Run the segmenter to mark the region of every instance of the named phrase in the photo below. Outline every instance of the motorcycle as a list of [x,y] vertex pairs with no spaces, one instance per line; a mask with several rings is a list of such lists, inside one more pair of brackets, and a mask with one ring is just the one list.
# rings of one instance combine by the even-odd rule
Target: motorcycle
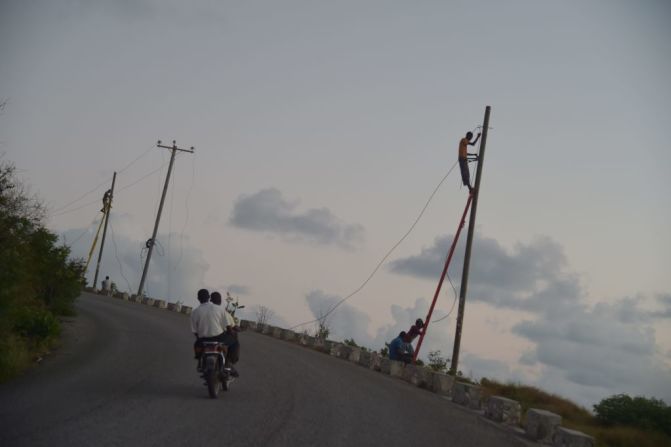
[[215,341],[206,341],[201,343],[201,354],[198,360],[198,370],[203,378],[208,389],[209,396],[214,399],[217,398],[221,390],[228,391],[233,378],[231,368],[227,367],[225,358],[227,349],[223,343]]

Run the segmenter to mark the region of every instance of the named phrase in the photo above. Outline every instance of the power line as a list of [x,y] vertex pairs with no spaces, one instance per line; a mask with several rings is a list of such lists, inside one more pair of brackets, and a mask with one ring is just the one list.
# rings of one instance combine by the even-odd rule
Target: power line
[[[112,177],[110,176],[102,182],[92,189],[86,192],[77,198],[66,204],[53,210],[53,213],[60,211],[81,200],[94,192],[98,190],[103,186],[108,184]],[[96,199],[97,202],[100,199]],[[58,213],[54,215],[59,215]]]
[[[165,162],[164,164],[146,174],[140,178],[125,186],[119,189],[117,193],[127,189],[139,183],[150,176],[151,176],[160,170],[165,166]],[[63,211],[55,214],[51,214],[51,217],[56,217],[74,212],[95,203],[99,203],[101,199],[96,199],[86,203],[75,208]]]
[[[79,201],[98,190],[103,186],[109,183],[112,177],[110,176],[103,181],[92,189],[86,192],[77,198],[68,203],[53,210],[54,214],[58,212],[65,209],[71,205]],[[146,155],[153,147],[153,146],[147,150],[137,157],[127,165],[121,170],[116,172],[120,173],[119,174],[125,171],[131,167],[135,163],[140,159]]]
[[407,237],[413,230],[425,212],[436,193],[454,169],[458,162],[455,162],[438,184],[430,195],[424,206],[415,220],[408,230],[400,239],[383,257],[378,263],[372,272],[362,284],[358,288],[335,304],[332,308],[319,318],[293,326],[288,329],[293,329],[304,325],[324,320],[337,308],[346,301],[364,288],[377,272],[382,265],[392,253]]

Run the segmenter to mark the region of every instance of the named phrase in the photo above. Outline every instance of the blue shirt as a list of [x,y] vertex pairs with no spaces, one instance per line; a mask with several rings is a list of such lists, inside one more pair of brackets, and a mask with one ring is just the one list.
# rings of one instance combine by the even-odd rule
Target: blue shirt
[[405,344],[401,337],[397,337],[393,339],[389,346],[389,358],[392,360],[401,360],[400,353],[404,352]]

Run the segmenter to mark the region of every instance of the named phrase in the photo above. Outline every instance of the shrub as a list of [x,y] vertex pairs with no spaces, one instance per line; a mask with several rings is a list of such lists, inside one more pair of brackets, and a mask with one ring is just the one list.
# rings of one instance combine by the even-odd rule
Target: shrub
[[59,322],[51,312],[45,309],[30,307],[21,310],[16,317],[14,328],[17,333],[24,337],[38,341],[42,341],[60,335],[60,326]]
[[441,350],[437,350],[435,351],[430,351],[428,355],[428,366],[435,371],[442,372],[446,371],[448,362],[449,360],[441,356]]
[[625,394],[618,394],[602,400],[599,404],[594,405],[594,410],[599,421],[605,425],[612,425],[619,424],[644,429],[661,431],[671,435],[671,407],[669,407],[661,400],[653,398],[647,398],[639,396],[633,398]]

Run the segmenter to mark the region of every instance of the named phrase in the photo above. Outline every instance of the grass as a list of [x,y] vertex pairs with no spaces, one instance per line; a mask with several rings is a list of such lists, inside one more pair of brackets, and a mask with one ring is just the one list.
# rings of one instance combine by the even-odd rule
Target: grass
[[557,414],[562,417],[562,426],[583,432],[596,438],[596,447],[658,447],[671,446],[671,437],[660,432],[648,431],[626,426],[605,426],[600,423],[589,410],[555,394],[551,394],[534,387],[510,383],[506,384],[483,378],[481,384],[484,398],[495,395],[512,399],[520,403],[523,416],[529,408],[543,409]]

